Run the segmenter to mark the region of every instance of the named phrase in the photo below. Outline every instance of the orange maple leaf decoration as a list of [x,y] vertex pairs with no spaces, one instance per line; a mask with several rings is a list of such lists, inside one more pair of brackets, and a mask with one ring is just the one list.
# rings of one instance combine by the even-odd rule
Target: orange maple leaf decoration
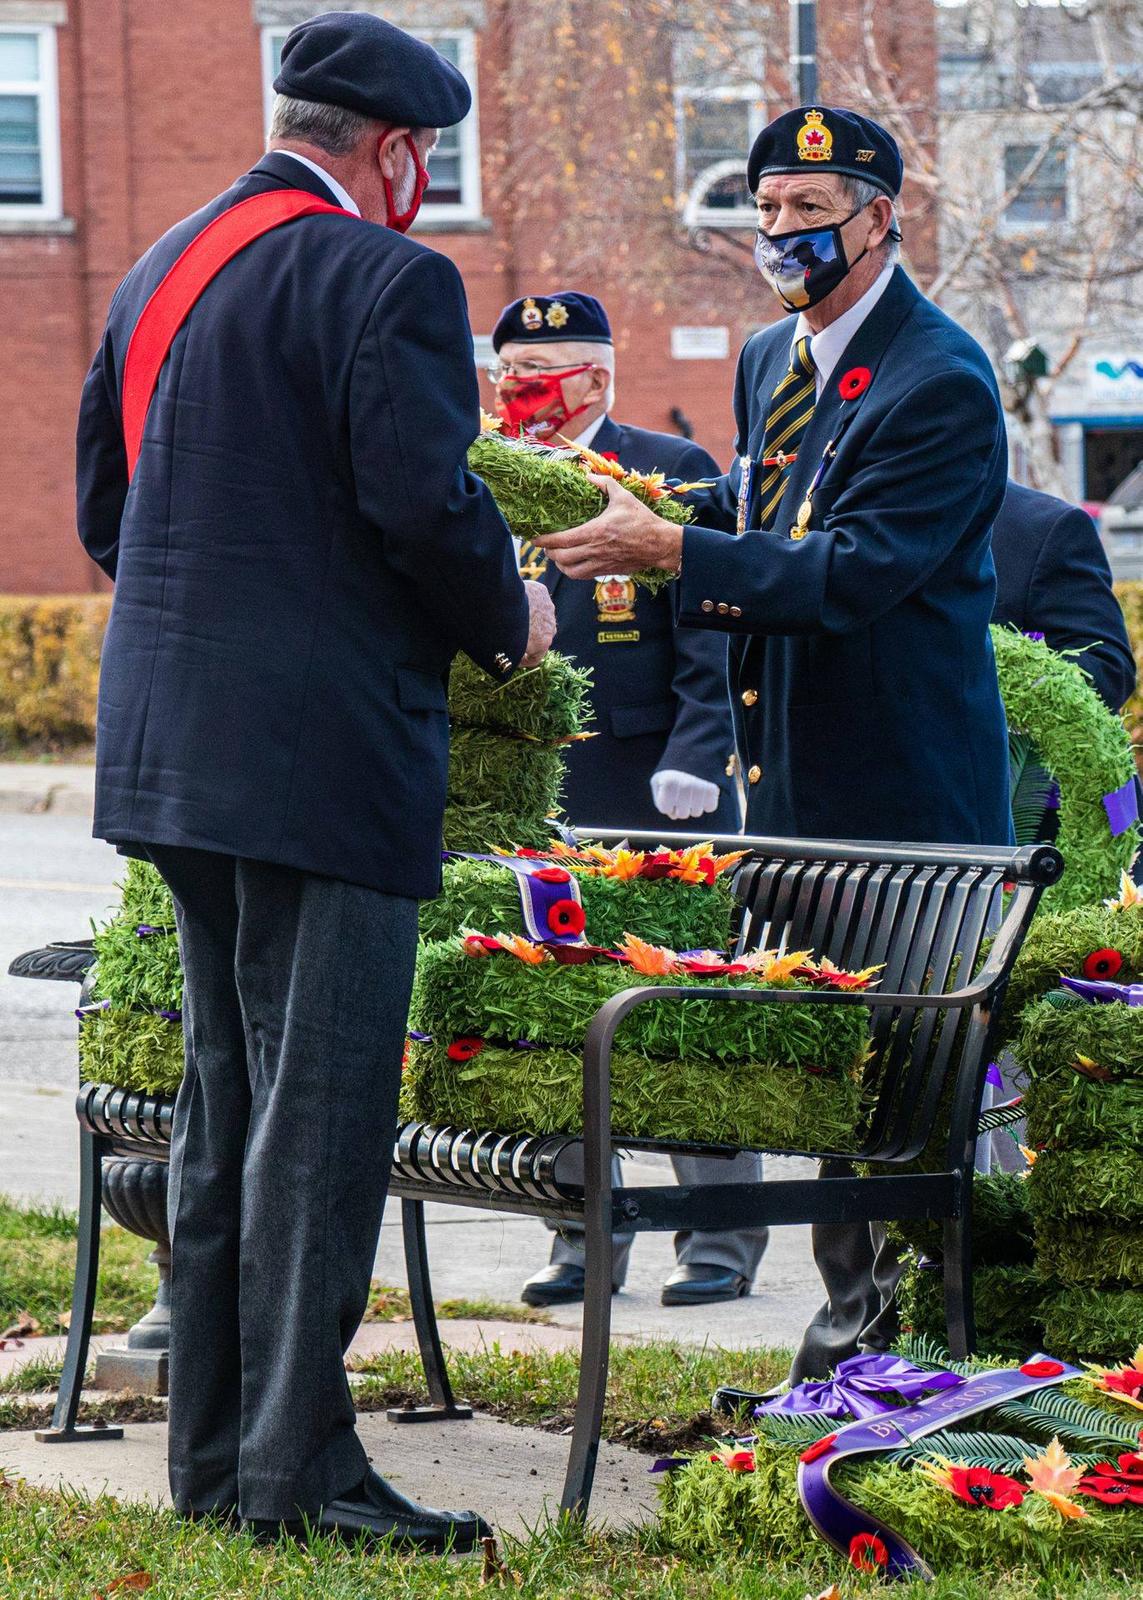
[[1104,904],[1111,910],[1122,910],[1143,907],[1143,891],[1135,884],[1127,871],[1122,871],[1121,876],[1120,894],[1118,899],[1107,899]]
[[643,975],[654,976],[674,974],[680,970],[679,958],[674,951],[648,943],[627,932],[620,949],[627,957],[633,970]]
[[1040,1456],[1024,1458],[1023,1465],[1028,1475],[1031,1490],[1045,1499],[1065,1518],[1079,1519],[1088,1514],[1071,1499],[1072,1493],[1084,1475],[1085,1469],[1073,1467],[1070,1458],[1061,1445],[1058,1437],[1054,1437]]
[[742,963],[756,980],[762,982],[776,982],[789,978],[800,968],[806,967],[811,961],[812,951],[796,951],[783,954],[764,950],[753,952],[741,958]]
[[1131,1360],[1110,1368],[1096,1365],[1088,1364],[1087,1380],[1122,1404],[1143,1411],[1143,1343],[1136,1350]]
[[552,960],[549,952],[521,935],[505,933],[495,935],[496,942],[507,952],[526,964],[536,965]]

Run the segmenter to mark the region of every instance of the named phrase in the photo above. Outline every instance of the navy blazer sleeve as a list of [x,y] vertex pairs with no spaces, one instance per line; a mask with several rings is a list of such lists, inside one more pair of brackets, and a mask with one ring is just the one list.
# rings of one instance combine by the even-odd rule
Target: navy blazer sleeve
[[1029,586],[1027,610],[1028,627],[1044,632],[1046,642],[1056,651],[1082,650],[1077,662],[1090,676],[1099,695],[1117,713],[1136,688],[1136,668],[1122,612],[1113,591],[1110,569],[1093,520],[1082,509],[1068,506],[1055,521],[1039,553]]
[[113,581],[116,575],[121,521],[128,488],[127,463],[116,377],[108,336],[106,332],[87,376],[82,392],[77,431],[77,532],[88,554]]
[[[656,770],[683,772],[716,784],[723,780],[726,760],[734,742],[727,676],[727,639],[717,633],[677,626],[674,630],[675,663],[672,686],[676,707],[675,720]],[[718,464],[706,451],[694,445],[674,461],[671,474],[686,482],[720,478]]]
[[[821,527],[812,527],[803,541],[738,539],[706,527],[690,525],[684,532],[682,570],[678,582],[680,623],[750,634],[842,634],[871,624],[918,588],[944,562],[980,509],[992,486],[997,439],[1004,427],[997,399],[982,377],[963,366],[920,381],[881,418]],[[742,614],[734,619],[701,610],[703,599],[713,595],[731,598]],[[944,418],[942,426],[934,430],[933,418]]]
[[359,509],[381,532],[386,559],[422,592],[425,603],[476,664],[502,677],[505,657],[515,667],[525,652],[529,628],[528,606],[508,530],[487,487],[467,469],[466,452],[479,430],[478,388],[464,293],[457,268],[443,256],[427,252],[412,258],[383,290],[359,344],[350,384],[350,443]]

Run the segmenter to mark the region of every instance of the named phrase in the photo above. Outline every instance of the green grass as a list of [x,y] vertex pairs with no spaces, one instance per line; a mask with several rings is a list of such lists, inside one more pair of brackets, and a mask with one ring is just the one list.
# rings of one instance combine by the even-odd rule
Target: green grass
[[[547,1523],[526,1540],[503,1540],[500,1553],[504,1568],[484,1583],[481,1559],[420,1558],[361,1553],[320,1539],[304,1550],[287,1544],[268,1548],[214,1526],[178,1524],[169,1512],[0,1483],[0,1600],[92,1600],[93,1596],[137,1592],[114,1581],[146,1573],[154,1600],[314,1600],[466,1600],[503,1591],[526,1600],[581,1600],[585,1596],[629,1600],[794,1600],[817,1596],[835,1579],[845,1600],[862,1600],[887,1593],[882,1583],[853,1574],[823,1548],[820,1559],[778,1567],[727,1552],[713,1559],[681,1558],[665,1548],[653,1528],[638,1534],[586,1533]],[[901,1584],[892,1593],[930,1600],[1141,1600],[1143,1586],[1112,1572],[1068,1566],[1045,1573],[1022,1569],[975,1575],[948,1573],[931,1585]]]
[[[77,1215],[61,1207],[22,1206],[0,1194],[0,1330],[12,1324],[21,1313],[34,1317],[44,1335],[58,1333],[70,1308],[77,1232]],[[147,1260],[152,1244],[106,1222],[102,1229],[99,1280],[93,1330],[98,1333],[125,1332],[153,1305],[158,1283],[157,1271]],[[436,1303],[441,1319],[473,1319],[533,1323],[549,1323],[548,1313],[516,1303],[455,1299]],[[409,1321],[412,1313],[407,1290],[374,1283],[365,1321]]]
[[[736,1383],[761,1389],[773,1385],[788,1372],[790,1352],[765,1348],[731,1352],[711,1346],[685,1346],[655,1342],[613,1345],[603,1426],[603,1437],[656,1453],[697,1447],[713,1433],[722,1431],[708,1410],[712,1391],[733,1371]],[[477,1352],[449,1351],[449,1367],[454,1391],[485,1412],[514,1423],[561,1431],[572,1424],[579,1370],[579,1351],[503,1352],[495,1345]],[[374,1410],[424,1396],[424,1382],[416,1354],[391,1351],[353,1361],[350,1367],[362,1380],[354,1387],[358,1408]]]

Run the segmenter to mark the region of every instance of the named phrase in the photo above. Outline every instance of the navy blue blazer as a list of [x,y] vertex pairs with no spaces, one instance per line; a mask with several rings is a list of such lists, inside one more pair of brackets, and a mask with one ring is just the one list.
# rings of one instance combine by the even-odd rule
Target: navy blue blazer
[[78,427],[78,523],[84,547],[117,584],[102,659],[98,717],[95,835],[132,848],[140,842],[190,846],[280,863],[413,898],[437,893],[448,753],[447,674],[458,649],[498,676],[509,672],[527,647],[528,609],[507,529],[487,488],[466,469],[464,454],[479,428],[476,372],[462,283],[454,264],[412,239],[349,215],[302,217],[251,243],[208,287],[176,338],[152,401],[136,473],[128,489],[119,400],[127,343],[147,299],[186,244],[221,211],[259,192],[294,186],[333,200],[319,177],[281,152],[267,156],[223,194],[169,231],[134,266],[113,297],[103,340],[84,387]]
[[[742,825],[736,787],[725,769],[735,741],[726,676],[726,640],[715,634],[676,627],[669,592],[654,595],[630,582],[625,589],[626,604],[616,603],[610,615],[593,582],[568,578],[550,561],[542,577],[553,596],[558,626],[557,648],[593,670],[594,739],[568,747],[564,805],[571,822],[646,829],[679,827],[732,833]],[[686,482],[719,477],[719,466],[705,450],[684,438],[617,424],[608,416],[591,443],[595,451],[614,454],[623,465],[640,471],[660,471]],[[675,823],[655,808],[649,780],[657,770],[682,771],[719,786],[721,798],[716,810],[685,822]]]
[[[784,836],[1002,844],[1010,839],[1006,729],[988,631],[996,585],[988,535],[1007,481],[1005,429],[997,387],[986,355],[969,336],[922,295],[900,268],[840,358],[816,406],[771,530],[733,537],[740,469],[694,497],[700,526],[687,527],[676,603],[681,623],[732,632],[731,665],[741,757],[748,781],[747,832]],[[735,394],[739,452],[759,457],[771,394],[788,367],[793,326],[784,320],[753,336],[740,357]],[[791,538],[797,512],[820,466],[807,535]],[[838,383],[856,368],[867,369],[871,381],[855,399],[842,399]],[[759,516],[755,486],[748,528]]]
[[1136,687],[1136,668],[1122,611],[1112,589],[1112,574],[1094,523],[1086,512],[1058,498],[1011,482],[993,528],[992,547],[997,576],[997,593],[993,621],[1044,633],[1046,643],[1056,651],[1083,650],[1077,660],[1106,704],[1117,714]]

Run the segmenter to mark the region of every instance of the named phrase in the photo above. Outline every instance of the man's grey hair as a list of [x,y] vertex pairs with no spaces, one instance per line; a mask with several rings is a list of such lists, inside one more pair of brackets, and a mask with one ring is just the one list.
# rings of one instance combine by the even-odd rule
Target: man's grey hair
[[271,140],[297,140],[310,144],[333,156],[344,156],[352,153],[369,128],[371,119],[351,109],[330,104],[299,99],[277,94],[274,101],[269,136]]
[[[879,197],[887,197],[883,189],[867,180],[839,174],[842,191],[849,205],[850,213],[857,212]],[[878,248],[886,265],[895,264],[900,257],[900,242],[887,234]],[[895,232],[900,232],[896,206],[892,203],[890,228]]]

